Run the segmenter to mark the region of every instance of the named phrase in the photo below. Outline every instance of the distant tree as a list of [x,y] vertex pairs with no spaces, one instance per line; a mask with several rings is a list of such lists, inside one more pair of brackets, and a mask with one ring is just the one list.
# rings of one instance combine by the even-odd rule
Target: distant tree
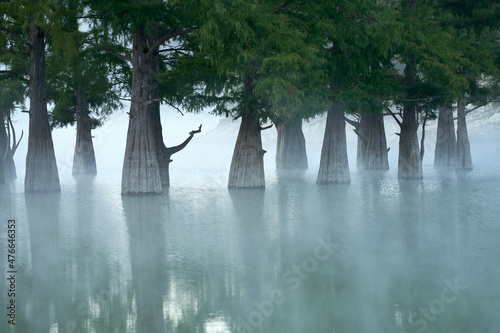
[[[320,87],[329,100],[329,104],[319,170],[317,180],[317,184],[342,183],[350,183],[350,178],[345,127],[345,113],[358,113],[366,109],[371,109],[370,105],[380,105],[378,112],[382,111],[382,96],[376,92],[379,86],[385,86],[384,82],[376,82],[375,78],[386,78],[389,73],[384,62],[394,40],[399,35],[392,22],[390,7],[371,1],[358,0],[353,2],[335,1],[305,2],[311,17],[310,25],[317,39],[317,44],[321,51],[320,56],[323,62],[323,82]],[[388,76],[387,80],[394,80]]]
[[[471,105],[475,109],[479,108],[499,99],[500,65],[500,48],[498,44],[500,21],[500,5],[497,1],[482,0],[478,1],[452,2],[442,2],[439,6],[443,28],[454,36],[454,40],[462,57],[467,60],[458,72],[467,82],[467,86],[456,93],[455,98],[457,106],[457,131],[455,161],[446,160],[447,152],[453,147],[455,138],[451,135],[444,137],[440,144],[448,149],[440,150],[436,144],[435,160],[439,164],[443,159],[447,165],[455,165],[456,169],[468,171],[473,169],[470,145],[466,123],[467,105]],[[441,123],[440,133],[449,133],[454,124],[448,121]],[[451,117],[448,112],[446,117]]]
[[30,117],[29,126],[28,151],[26,161],[25,192],[54,191],[60,191],[59,177],[55,157],[47,109],[45,69],[45,63],[47,32],[51,26],[53,17],[57,13],[57,8],[51,1],[41,1],[33,2],[22,0],[13,0],[0,3],[0,8],[3,14],[2,21],[2,30],[15,37],[18,43],[29,45],[29,62],[30,66],[29,75],[30,79],[29,86],[30,107],[29,112]]
[[279,123],[287,120],[296,121],[302,117],[290,116],[305,106],[305,89],[300,83],[303,73],[310,69],[314,69],[315,64],[313,55],[318,46],[310,47],[305,41],[307,33],[300,29],[294,16],[299,10],[294,4],[275,1],[264,1],[256,4],[241,2],[220,1],[215,7],[208,22],[197,32],[201,46],[211,61],[211,65],[216,68],[220,80],[224,85],[214,94],[221,96],[216,105],[215,113],[227,115],[236,119],[241,118],[241,124],[232,159],[228,184],[228,188],[256,188],[265,186],[263,158],[265,151],[262,146],[261,131],[269,127],[262,126],[266,121],[273,120]]
[[23,110],[25,100],[29,92],[29,62],[25,61],[29,58],[29,49],[28,44],[23,34],[23,30],[22,26],[14,24],[13,20],[7,16],[3,16],[0,20],[0,110],[0,120],[2,125],[0,127],[0,167],[3,171],[0,174],[0,178],[11,179],[17,178],[16,170],[13,158],[23,134],[23,132],[18,140],[11,118],[16,109]]
[[51,51],[47,59],[48,99],[55,104],[50,117],[52,127],[76,123],[77,136],[73,161],[73,174],[96,174],[97,171],[91,131],[102,124],[106,116],[121,106],[119,99],[121,92],[126,89],[129,83],[128,66],[123,60],[102,52],[94,46],[96,42],[98,32],[101,27],[95,25],[82,30],[82,20],[77,18],[83,16],[85,8],[81,1],[72,0],[59,3],[61,14],[57,17],[58,23],[57,30],[53,29],[52,34],[58,38],[51,39]]
[[395,59],[404,66],[402,77],[403,94],[395,99],[395,103],[401,107],[401,119],[397,120],[401,130],[400,134],[398,168],[398,178],[403,179],[423,179],[422,164],[422,156],[423,150],[420,150],[417,131],[422,120],[427,119],[438,106],[429,104],[439,99],[449,98],[451,93],[467,87],[467,82],[456,73],[465,62],[458,50],[452,34],[443,27],[440,21],[444,18],[440,14],[437,6],[438,2],[428,1],[410,0],[400,2],[398,8],[398,14],[397,18],[402,28],[401,42],[397,46],[395,53]]

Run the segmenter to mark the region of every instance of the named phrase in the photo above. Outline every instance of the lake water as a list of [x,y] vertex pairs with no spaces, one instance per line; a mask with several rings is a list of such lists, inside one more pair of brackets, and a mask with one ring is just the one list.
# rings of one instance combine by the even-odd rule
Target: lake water
[[463,175],[427,168],[425,181],[397,181],[395,171],[383,173],[352,172],[353,183],[347,186],[316,186],[314,172],[268,172],[266,190],[227,190],[222,181],[224,173],[207,172],[180,179],[168,192],[158,196],[120,197],[117,173],[88,178],[62,178],[62,194],[44,194],[24,195],[21,179],[0,187],[2,226],[1,268],[7,273],[7,219],[16,219],[16,326],[8,325],[9,280],[0,285],[3,304],[2,332],[386,332],[498,332],[500,301],[500,176],[493,167],[479,166],[472,174]]
[[[101,168],[96,178],[73,178],[66,168],[61,171],[62,194],[23,194],[23,178],[0,186],[0,264],[5,277],[0,286],[1,332],[29,333],[34,332],[153,332],[297,332],[353,333],[374,332],[500,332],[500,169],[498,159],[498,142],[487,148],[473,147],[475,170],[468,174],[458,174],[424,165],[424,181],[398,181],[393,154],[390,171],[382,173],[351,170],[352,184],[343,186],[319,186],[315,184],[318,158],[310,158],[311,168],[305,172],[275,172],[272,161],[273,151],[266,155],[266,190],[227,190],[226,183],[232,145],[228,144],[220,157],[213,157],[216,146],[182,151],[171,166],[172,187],[160,196],[120,196],[120,158],[114,168]],[[7,223],[10,218],[16,221],[15,281],[9,280]],[[8,291],[15,285],[15,326],[8,324],[11,298]],[[308,152],[316,157],[321,145],[316,145]]]

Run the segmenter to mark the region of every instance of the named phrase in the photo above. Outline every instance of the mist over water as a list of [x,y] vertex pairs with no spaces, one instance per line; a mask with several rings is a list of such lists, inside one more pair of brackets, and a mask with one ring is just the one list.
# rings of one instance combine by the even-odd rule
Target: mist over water
[[[23,194],[23,172],[18,180],[0,186],[0,214],[3,226],[10,217],[17,220],[17,262],[16,326],[7,325],[7,316],[2,315],[0,332],[336,332],[498,332],[500,300],[500,166],[497,137],[489,140],[471,136],[474,172],[466,174],[434,169],[430,164],[433,148],[427,149],[423,181],[397,181],[397,140],[388,132],[391,169],[387,172],[368,172],[355,169],[355,141],[350,137],[351,185],[319,186],[315,184],[319,161],[320,140],[307,134],[310,169],[305,172],[277,172],[274,168],[273,132],[265,133],[266,165],[266,190],[227,190],[227,175],[235,138],[221,130],[194,138],[192,144],[176,156],[171,166],[171,189],[158,196],[120,196],[120,184],[122,155],[98,164],[98,176],[73,178],[65,168],[61,172],[61,194]],[[6,271],[7,231],[2,227],[0,252],[2,267]],[[6,309],[8,282],[4,280],[0,287],[2,309]],[[233,125],[222,123],[232,135]],[[179,131],[180,140],[189,132]]]

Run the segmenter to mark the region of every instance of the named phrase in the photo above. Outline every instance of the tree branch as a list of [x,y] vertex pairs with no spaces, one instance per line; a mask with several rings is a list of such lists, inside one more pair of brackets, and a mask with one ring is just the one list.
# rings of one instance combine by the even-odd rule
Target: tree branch
[[391,109],[390,111],[390,108],[386,107],[386,109],[389,113],[389,114],[393,116],[393,117],[396,121],[399,126],[401,127],[402,125],[401,121],[395,116],[397,115],[393,113]]
[[163,98],[163,102],[175,109],[176,109],[176,111],[180,113],[183,117],[184,115],[184,114],[181,109],[176,106],[173,104],[164,99]]
[[272,128],[273,124],[268,125],[270,126],[263,127],[259,127],[260,131],[266,130]]
[[106,53],[114,56],[119,58],[120,59],[130,62],[132,62],[132,58],[128,56],[114,52],[110,50],[102,48],[101,50]]
[[166,149],[168,156],[169,159],[170,157],[170,156],[178,152],[186,147],[189,142],[190,142],[194,135],[194,134],[202,132],[201,131],[202,126],[201,123],[198,129],[199,130],[194,130],[189,133],[189,137],[181,144],[177,146],[173,147],[167,148]]
[[281,11],[285,9],[292,3],[293,3],[293,0],[289,0],[291,1],[288,1],[273,11],[272,14],[277,14]]
[[356,130],[357,130],[359,126],[359,122],[357,122],[348,118],[349,117],[344,117],[346,122],[353,126]]
[[198,29],[197,27],[193,27],[191,28],[180,30],[170,30],[162,34],[156,41],[153,45],[149,47],[145,53],[149,53],[157,48],[166,41],[179,36],[190,33]]

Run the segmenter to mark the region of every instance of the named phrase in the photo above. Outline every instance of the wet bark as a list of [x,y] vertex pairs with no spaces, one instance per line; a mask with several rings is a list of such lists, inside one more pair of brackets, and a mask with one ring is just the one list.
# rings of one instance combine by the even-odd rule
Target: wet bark
[[262,147],[261,133],[261,129],[258,118],[249,112],[242,113],[240,128],[234,151],[230,168],[228,188],[261,188],[265,187],[265,181],[263,157],[265,153]]
[[389,169],[388,156],[388,151],[383,117],[383,113],[372,113],[374,114],[364,115],[367,117],[368,129],[366,149],[364,160],[364,167],[367,169],[374,169],[385,170]]
[[277,139],[276,162],[276,169],[307,169],[308,165],[304,134],[302,130],[302,119],[299,119],[292,123],[284,122],[278,123],[276,127],[277,129]]
[[[410,102],[405,102],[403,108],[403,119],[400,125],[401,128],[399,146],[398,173],[398,179],[423,179],[422,165],[419,146],[417,130],[418,130],[418,121],[415,103],[410,101]],[[412,64],[410,59],[410,63],[405,66],[405,84],[407,89],[410,89],[415,83],[416,69],[414,64]],[[407,96],[409,100],[410,100],[414,97],[409,94]],[[412,58],[410,54],[409,58]]]
[[357,141],[357,167],[365,168],[365,160],[367,149],[369,126],[369,115],[365,114],[361,114],[359,119],[359,123],[355,127],[355,132],[357,135],[358,140]]
[[457,170],[468,171],[473,170],[473,165],[471,155],[470,145],[467,128],[466,121],[466,117],[465,104],[460,101],[457,106],[457,139],[456,162],[455,166]]
[[89,116],[89,112],[87,102],[83,94],[78,92],[75,96],[77,131],[77,135],[73,161],[73,166],[72,171],[73,175],[81,174],[92,175],[97,174],[95,155],[92,140],[91,130],[92,130],[91,120]]
[[348,163],[345,122],[345,114],[342,102],[335,100],[328,113],[321,155],[320,166],[317,179],[317,184],[328,184],[333,183],[335,184],[350,183],[350,175]]
[[441,107],[438,114],[437,136],[435,149],[434,164],[436,166],[455,166],[456,158],[456,151],[457,149],[452,108]]
[[45,34],[42,28],[32,25],[30,27],[30,111],[28,148],[26,161],[25,192],[54,191],[60,191],[60,185],[51,132],[48,119],[46,95],[45,82]]
[[132,88],[129,124],[122,176],[122,194],[157,193],[162,193],[162,183],[157,152],[162,149],[159,146],[158,130],[161,134],[161,127],[155,118],[154,107],[158,102],[154,100],[154,94],[158,85],[157,71],[152,70],[158,63],[158,51],[147,52],[149,46],[154,43],[154,37],[145,33],[144,28],[140,27],[133,30],[132,35],[133,42],[132,57]]

